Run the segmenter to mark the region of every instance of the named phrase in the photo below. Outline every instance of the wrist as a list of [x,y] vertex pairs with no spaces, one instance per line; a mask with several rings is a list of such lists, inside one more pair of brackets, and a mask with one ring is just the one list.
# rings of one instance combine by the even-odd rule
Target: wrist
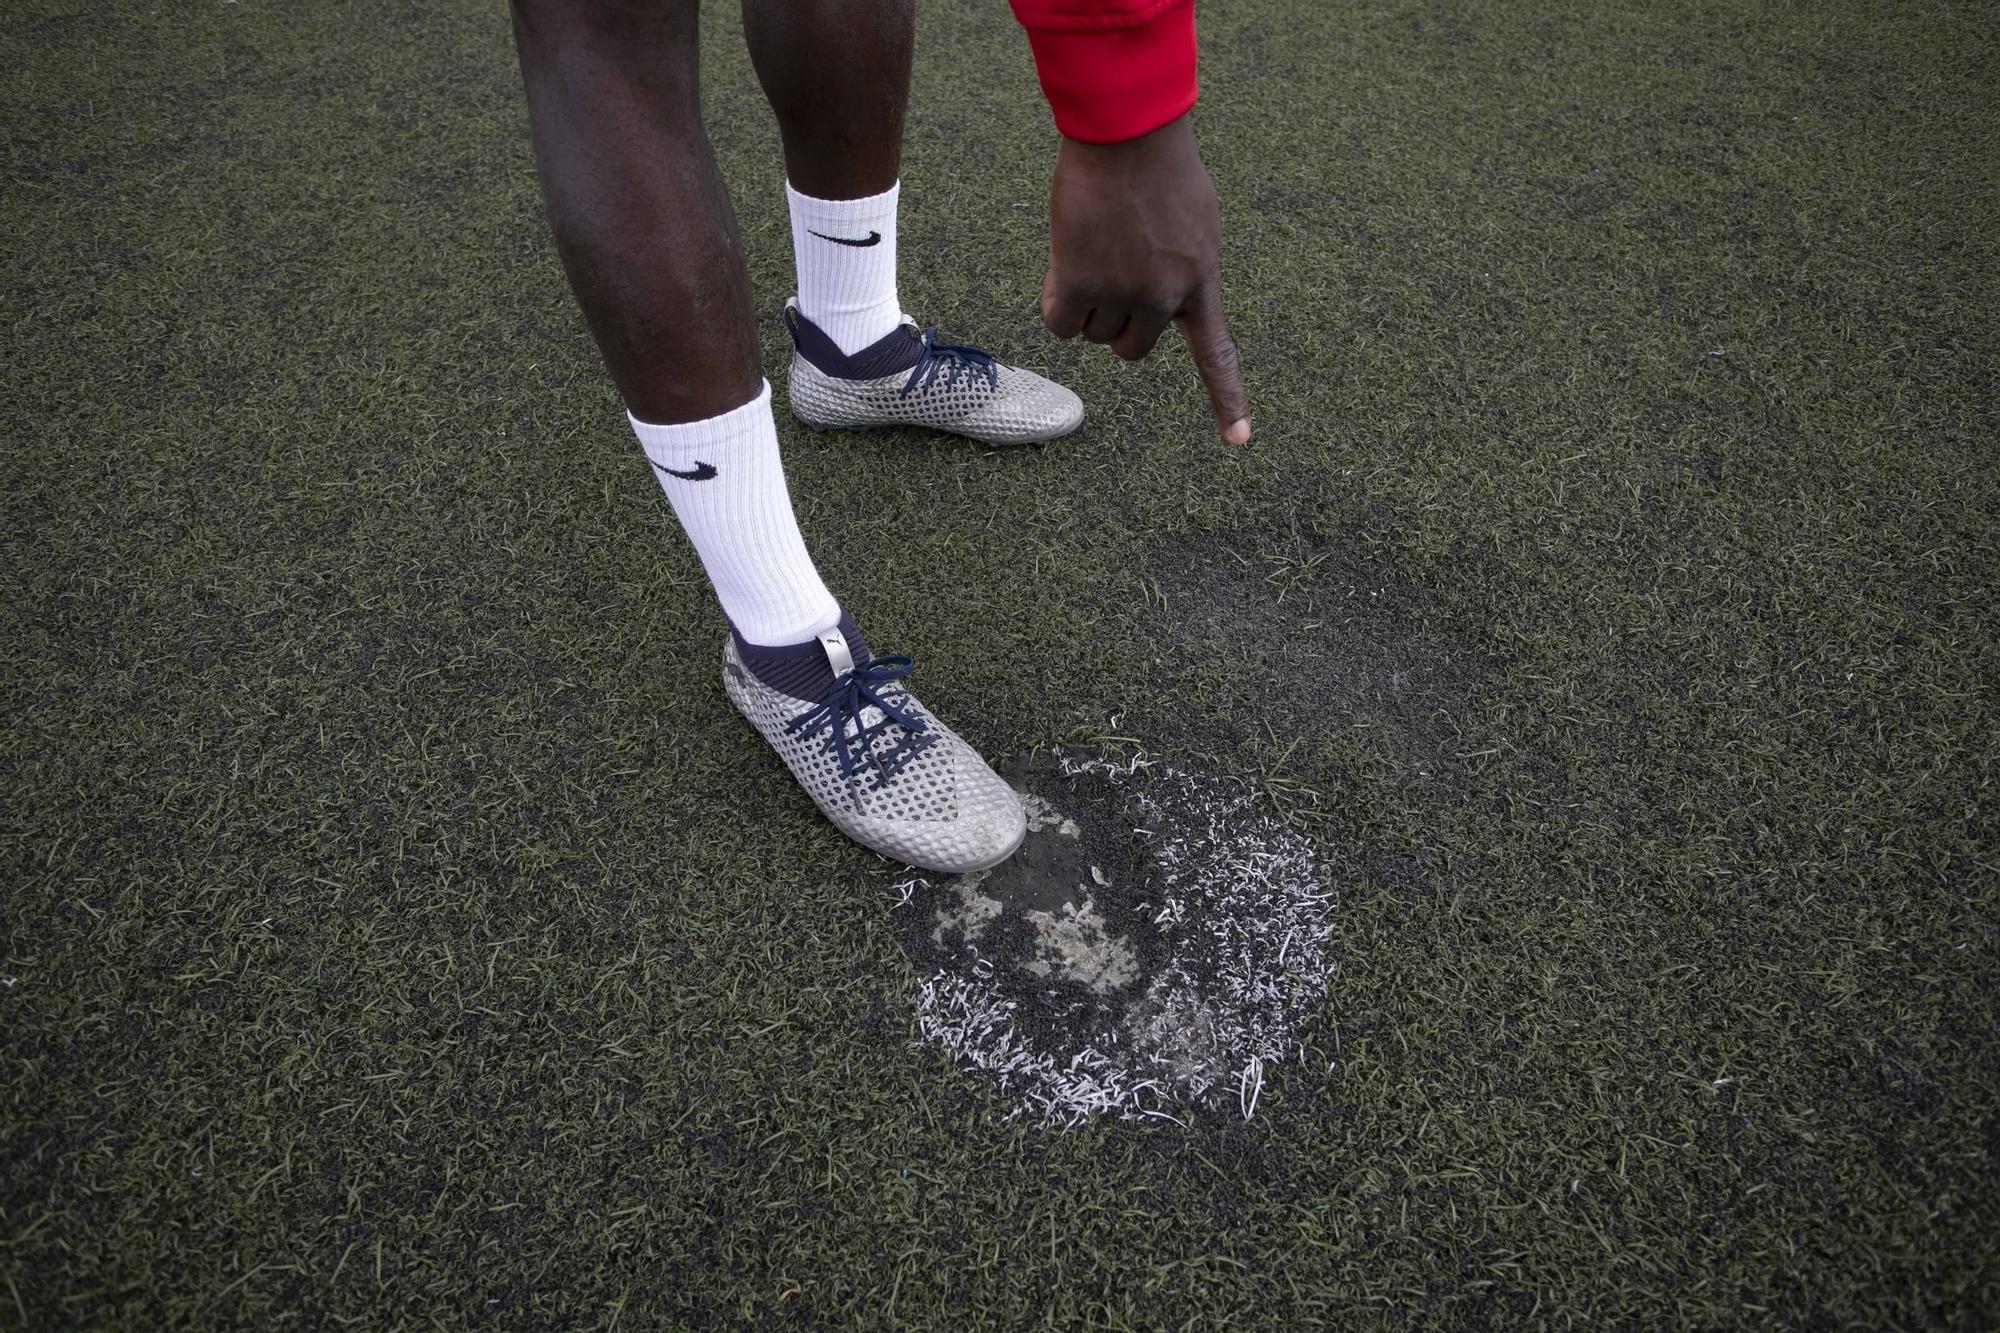
[[1141,135],[1114,142],[1106,142],[1063,136],[1060,151],[1083,160],[1108,161],[1134,161],[1178,155],[1193,144],[1192,112],[1184,112],[1173,119]]
[[1194,140],[1191,114],[1184,114],[1146,134],[1115,143],[1099,143],[1063,137],[1058,150],[1057,168],[1083,178],[1103,181],[1157,178],[1170,169],[1183,169],[1188,162],[1200,162]]

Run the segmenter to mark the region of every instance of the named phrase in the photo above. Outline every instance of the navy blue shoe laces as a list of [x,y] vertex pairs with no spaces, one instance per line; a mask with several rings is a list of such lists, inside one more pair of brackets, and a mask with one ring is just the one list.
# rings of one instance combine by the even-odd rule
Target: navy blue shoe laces
[[926,326],[921,333],[922,353],[898,395],[906,397],[918,388],[927,389],[941,377],[947,386],[965,374],[982,375],[997,388],[998,376],[995,358],[984,350],[966,345],[952,344],[938,341],[935,326]]
[[[843,776],[855,777],[867,766],[876,770],[870,788],[880,789],[903,767],[938,739],[925,720],[898,707],[882,695],[881,688],[909,676],[914,662],[907,656],[870,657],[867,661],[840,675],[819,703],[786,722],[786,730],[801,736],[831,727],[830,743]],[[893,723],[906,733],[902,742],[885,753],[876,754],[871,740]],[[862,725],[863,711],[871,705],[880,711],[881,719],[871,725]],[[852,738],[848,734],[850,723],[855,728]]]

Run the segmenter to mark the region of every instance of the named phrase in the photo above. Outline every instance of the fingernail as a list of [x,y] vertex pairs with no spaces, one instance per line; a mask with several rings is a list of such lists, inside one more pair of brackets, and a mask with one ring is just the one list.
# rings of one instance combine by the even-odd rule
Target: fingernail
[[1226,442],[1238,446],[1247,444],[1251,436],[1251,420],[1246,416],[1236,421],[1224,430],[1223,435]]

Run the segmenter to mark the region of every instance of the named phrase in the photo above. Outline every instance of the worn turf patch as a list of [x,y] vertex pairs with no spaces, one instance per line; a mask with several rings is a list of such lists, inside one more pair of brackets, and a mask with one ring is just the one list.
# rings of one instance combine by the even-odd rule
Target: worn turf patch
[[1159,659],[1156,694],[1182,701],[1172,721],[1188,741],[1271,754],[1275,718],[1294,732],[1365,731],[1377,738],[1378,748],[1411,776],[1434,777],[1468,725],[1473,693],[1490,665],[1458,639],[1426,590],[1351,534],[1247,531],[1190,534],[1158,542],[1148,554],[1146,587],[1157,604]]
[[1180,1120],[1187,1112],[1229,1105],[1249,1118],[1262,1092],[1265,1068],[1296,1050],[1295,1031],[1325,997],[1334,897],[1310,844],[1269,816],[1244,787],[1141,756],[1120,760],[1058,751],[1009,766],[1028,814],[1029,835],[1020,852],[996,869],[948,879],[913,877],[897,885],[905,938],[920,974],[919,1025],[922,1039],[1020,1102],[1007,1118],[1028,1114],[1047,1124],[1074,1126],[1096,1115]]

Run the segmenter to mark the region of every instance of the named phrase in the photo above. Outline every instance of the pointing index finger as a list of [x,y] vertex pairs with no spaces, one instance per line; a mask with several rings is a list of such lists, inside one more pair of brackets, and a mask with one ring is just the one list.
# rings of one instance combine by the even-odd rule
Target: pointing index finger
[[1188,345],[1207,392],[1218,430],[1229,444],[1242,445],[1248,442],[1251,432],[1247,395],[1241,379],[1239,355],[1223,313],[1218,288],[1212,283],[1175,319]]

